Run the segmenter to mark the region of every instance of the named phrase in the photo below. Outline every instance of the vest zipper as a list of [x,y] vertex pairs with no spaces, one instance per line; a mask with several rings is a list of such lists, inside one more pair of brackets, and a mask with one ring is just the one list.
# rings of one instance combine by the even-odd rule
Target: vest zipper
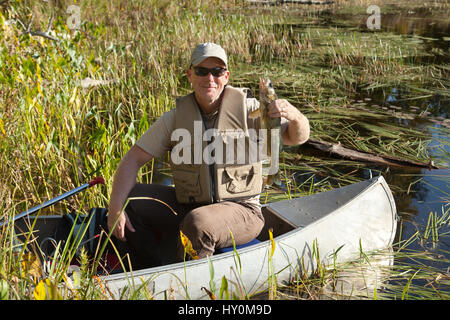
[[[211,187],[210,191],[211,197],[211,201],[212,203],[216,202],[216,198],[215,185],[216,187],[214,164],[210,164],[209,166],[209,170],[211,179]],[[207,129],[205,119],[204,120],[203,115],[201,115],[204,128],[205,132]],[[214,120],[214,124],[213,128],[215,126],[215,122]],[[215,121],[217,119],[216,117]],[[210,143],[212,143],[211,141]]]
[[[211,203],[214,203],[218,201],[216,201],[216,197],[215,186],[216,186],[214,164],[210,164],[209,167],[209,171],[211,179],[210,193],[211,195]],[[203,125],[205,131],[208,129],[206,125],[206,122],[203,116],[203,114],[194,94],[194,99],[196,103],[198,109],[200,113]],[[215,126],[216,120],[219,115],[218,113],[216,117],[214,120],[213,129]]]

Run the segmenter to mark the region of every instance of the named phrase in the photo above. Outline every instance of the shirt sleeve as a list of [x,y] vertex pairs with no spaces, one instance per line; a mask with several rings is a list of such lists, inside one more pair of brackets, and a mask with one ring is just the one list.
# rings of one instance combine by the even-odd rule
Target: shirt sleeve
[[138,140],[135,144],[148,153],[155,157],[159,157],[163,156],[166,152],[170,150],[170,142],[171,134],[173,130],[175,118],[175,109],[166,112],[152,124],[149,128]]

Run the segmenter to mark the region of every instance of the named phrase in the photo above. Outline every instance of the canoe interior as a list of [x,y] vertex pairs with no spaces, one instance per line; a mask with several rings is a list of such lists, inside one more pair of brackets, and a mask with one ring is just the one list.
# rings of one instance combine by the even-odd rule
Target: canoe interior
[[297,228],[303,228],[329,214],[350,201],[365,189],[375,182],[375,178],[332,190],[311,195],[297,198],[290,200],[285,200],[268,204],[262,208],[262,212],[265,219],[265,225],[257,239],[261,241],[269,240],[268,231],[272,227],[274,237],[276,237]]
[[[268,204],[261,209],[265,219],[265,224],[260,234],[257,239],[261,241],[266,241],[269,237],[268,229],[272,228],[274,237],[281,235],[295,229],[304,227],[318,220],[334,211],[354,198],[365,189],[372,184],[376,178],[364,181],[329,191],[297,198],[290,200],[285,200]],[[33,233],[39,245],[46,237],[53,237],[55,233],[55,229],[62,219],[62,215],[57,215],[47,216],[44,215],[40,216],[30,216],[15,221],[15,231],[21,241],[24,240],[23,234],[27,233],[36,218],[36,220]],[[163,249],[162,252],[167,251]]]
[[[38,241],[43,239],[47,237],[54,237],[55,230],[61,221],[62,217],[61,215],[51,215],[47,216],[43,215],[41,216],[31,216],[20,219],[14,222],[14,226],[16,234],[22,242],[24,235],[27,235],[32,228],[33,232],[33,236],[35,236]],[[36,222],[33,227],[34,219]]]

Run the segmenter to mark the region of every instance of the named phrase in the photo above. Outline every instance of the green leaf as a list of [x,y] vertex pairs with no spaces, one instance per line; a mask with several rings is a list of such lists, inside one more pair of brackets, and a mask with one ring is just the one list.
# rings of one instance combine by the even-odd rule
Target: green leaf
[[[219,296],[221,300],[223,299],[227,300],[229,299],[228,282],[224,275],[222,278],[221,285],[221,287],[219,291]],[[225,293],[225,298],[224,296]]]
[[8,300],[9,294],[9,285],[7,281],[3,279],[1,280],[0,281],[0,300]]

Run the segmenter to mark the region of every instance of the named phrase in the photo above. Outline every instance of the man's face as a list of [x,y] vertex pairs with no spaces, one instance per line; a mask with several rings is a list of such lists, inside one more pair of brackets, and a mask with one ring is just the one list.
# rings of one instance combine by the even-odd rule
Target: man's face
[[[187,75],[189,80],[192,84],[196,97],[199,103],[204,103],[211,104],[215,102],[220,96],[225,86],[228,82],[229,75],[229,71],[227,71],[221,76],[215,76],[210,73],[205,76],[199,76],[195,74],[193,68],[187,69]],[[215,68],[220,67],[225,69],[225,65],[220,59],[216,58],[207,58],[200,63],[197,67],[211,68]]]

